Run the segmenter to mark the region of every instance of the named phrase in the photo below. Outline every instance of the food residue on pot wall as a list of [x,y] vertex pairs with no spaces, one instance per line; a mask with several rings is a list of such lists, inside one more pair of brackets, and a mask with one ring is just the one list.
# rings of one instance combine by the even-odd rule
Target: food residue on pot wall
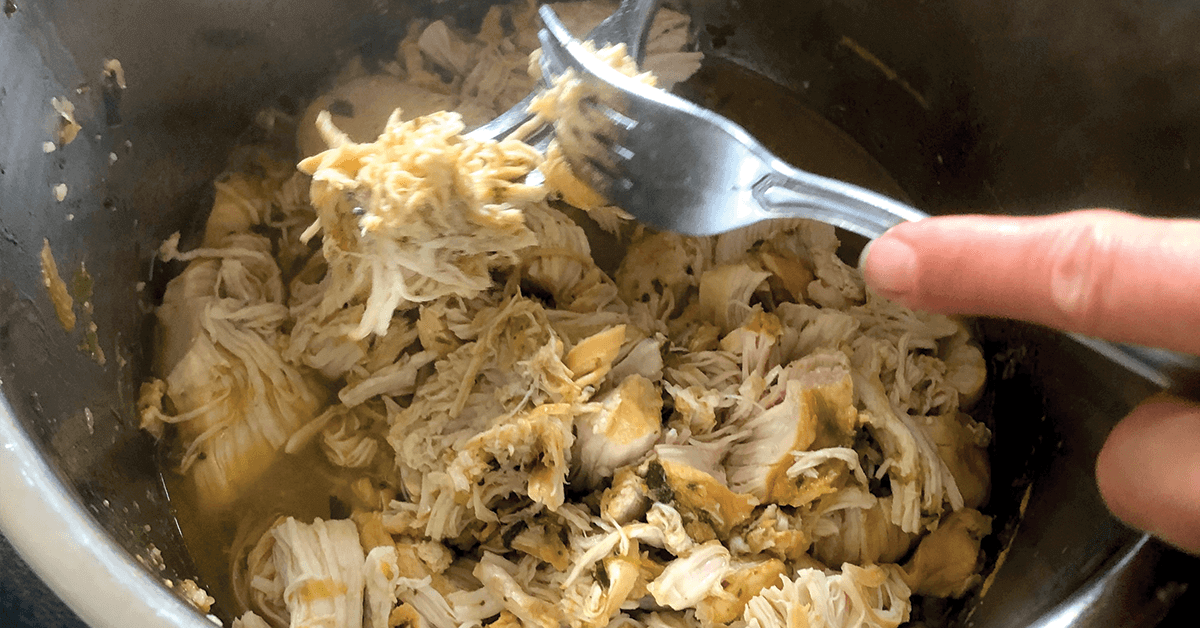
[[74,329],[76,322],[76,316],[73,309],[74,303],[66,284],[61,277],[48,239],[44,239],[44,244],[40,253],[43,281],[60,323],[64,330],[69,332]]
[[114,82],[119,89],[125,89],[126,85],[124,71],[121,62],[116,59],[106,59],[103,64],[103,73],[105,78]]
[[106,357],[104,352],[99,343],[98,330],[97,326],[94,321],[89,321],[85,329],[84,338],[79,346],[79,350],[87,354],[96,362],[101,366],[106,365]]
[[104,113],[105,124],[109,127],[120,126],[123,122],[121,111],[121,103],[122,95],[126,87],[125,74],[121,62],[116,59],[106,59],[102,65],[101,97]]
[[107,358],[100,344],[97,325],[91,318],[93,312],[92,297],[94,281],[82,263],[72,278],[72,284],[70,288],[61,276],[48,239],[44,239],[44,243],[40,253],[43,281],[61,326],[67,332],[73,331],[77,323],[77,316],[74,307],[77,300],[81,303],[85,323],[83,337],[78,348],[101,366],[106,364]]
[[78,270],[76,270],[72,278],[72,290],[74,299],[80,303],[83,317],[86,322],[84,326],[84,336],[78,348],[85,353],[101,366],[105,365],[107,360],[104,352],[99,343],[98,328],[92,317],[94,312],[94,306],[92,300],[94,284],[94,280],[88,272],[84,263],[81,262]]
[[71,143],[82,128],[77,122],[74,116],[75,106],[65,97],[61,99],[57,98],[51,98],[51,104],[57,113],[57,137],[61,146],[65,146]]

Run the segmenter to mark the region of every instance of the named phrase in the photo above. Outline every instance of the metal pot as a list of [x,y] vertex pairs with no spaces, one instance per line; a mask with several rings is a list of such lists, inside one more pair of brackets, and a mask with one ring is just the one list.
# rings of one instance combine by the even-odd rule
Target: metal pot
[[[97,627],[212,626],[176,593],[178,582],[194,575],[162,484],[152,440],[137,428],[136,386],[148,370],[146,309],[165,282],[151,255],[164,236],[202,221],[225,157],[265,102],[295,109],[350,55],[387,53],[416,14],[452,15],[467,22],[480,16],[479,2],[207,0],[6,0],[0,22],[0,485],[0,529],[40,576],[86,621]],[[1040,213],[1084,206],[1117,207],[1154,215],[1197,215],[1200,180],[1190,169],[1200,158],[1200,63],[1193,34],[1200,32],[1200,5],[1182,0],[1133,4],[1110,0],[864,2],[860,0],[684,0],[676,5],[692,14],[699,44],[713,62],[734,64],[768,80],[845,131],[887,170],[915,205],[934,213],[964,212]],[[1160,618],[1177,589],[1166,569],[1180,558],[1109,517],[1091,479],[1095,455],[1110,427],[1143,397],[1180,382],[1178,365],[1153,352],[1132,352],[1006,321],[977,322],[993,370],[982,413],[994,428],[994,490],[990,507],[1003,528],[987,548],[992,578],[985,595],[920,609],[925,621],[984,627],[1150,625]],[[38,256],[44,238],[51,242],[61,271],[91,306],[72,333],[62,331],[43,285]],[[44,154],[58,123],[50,98],[69,98],[84,129],[76,141]],[[122,62],[128,90],[101,75],[104,61]],[[740,118],[752,130],[785,126],[788,120]],[[52,192],[60,182],[68,187],[61,203]]]

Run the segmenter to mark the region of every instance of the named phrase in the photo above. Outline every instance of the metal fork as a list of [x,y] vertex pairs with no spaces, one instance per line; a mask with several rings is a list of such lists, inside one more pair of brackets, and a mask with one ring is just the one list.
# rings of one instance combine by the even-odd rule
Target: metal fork
[[[660,0],[622,0],[616,10],[587,34],[586,39],[601,45],[624,43],[630,56],[640,65],[645,55],[645,47],[650,28]],[[541,90],[535,89],[521,101],[491,121],[467,133],[465,137],[479,141],[503,139],[534,118],[527,108]],[[532,145],[544,139],[552,132],[548,124],[528,134],[524,141]]]
[[544,27],[540,32],[543,78],[549,81],[572,68],[587,84],[587,96],[581,100],[577,113],[555,122],[556,136],[575,174],[608,200],[653,227],[693,235],[709,235],[726,232],[771,218],[792,217],[816,219],[874,239],[895,224],[928,216],[913,207],[864,188],[797,169],[770,153],[741,127],[719,115],[617,72],[591,55],[567,31],[552,9],[543,5],[539,11]]

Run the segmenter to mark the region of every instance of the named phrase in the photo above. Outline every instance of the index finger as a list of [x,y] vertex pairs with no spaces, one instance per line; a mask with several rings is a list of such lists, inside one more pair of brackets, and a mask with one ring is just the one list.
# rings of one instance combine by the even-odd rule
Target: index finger
[[996,316],[1020,319],[1120,342],[1140,344],[1200,355],[1200,221],[1152,219],[1112,211],[1094,210],[1039,217],[954,216],[931,218],[894,227],[864,250],[862,265],[867,283],[880,294],[913,308],[950,314]]

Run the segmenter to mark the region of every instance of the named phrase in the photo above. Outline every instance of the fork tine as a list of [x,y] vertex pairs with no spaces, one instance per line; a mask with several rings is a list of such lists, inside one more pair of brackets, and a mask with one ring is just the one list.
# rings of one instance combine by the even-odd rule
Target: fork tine
[[[625,164],[634,154],[622,144],[623,136],[638,125],[636,121],[616,108],[617,103],[590,94],[580,100],[578,114],[556,121],[556,134],[569,163],[578,176],[602,195],[606,195],[615,187],[626,190],[631,185]],[[576,43],[550,7],[543,7],[540,14],[545,26],[539,33],[543,54],[543,78],[549,81],[571,68],[582,76],[587,76],[587,70],[565,46]]]
[[618,162],[608,148],[609,144],[607,139],[584,124],[561,122],[556,125],[556,136],[563,154],[575,175],[606,198],[611,186],[619,179],[623,178]]
[[[637,123],[603,102],[590,98],[581,102],[581,108],[587,109],[587,127],[578,131],[586,134],[591,140],[586,155],[602,166],[601,171],[614,179],[627,179],[628,171],[627,164],[635,155],[634,151],[625,146],[625,141],[631,129]],[[633,122],[628,126],[624,121]]]
[[553,9],[548,6],[543,6],[539,11],[539,15],[544,27],[538,31],[538,37],[542,52],[543,80],[548,76],[555,77],[564,72],[570,67],[574,67],[573,61],[565,48],[565,42],[569,41],[571,37]]
[[[599,46],[621,43],[626,45],[628,54],[640,66],[644,59],[646,42],[648,38],[652,19],[658,8],[659,0],[634,0],[630,2],[622,2],[611,17],[613,28],[597,28],[595,32],[589,34],[588,39],[593,40]],[[635,37],[628,39],[629,33],[636,33]],[[646,25],[646,28],[638,29],[638,25]]]
[[568,156],[568,161],[574,166],[576,162],[584,162],[599,176],[613,179],[621,177],[622,174],[616,162],[612,157],[603,139],[597,137],[585,129],[569,128],[560,128],[557,136],[563,151],[564,155]]
[[[640,64],[643,59],[653,17],[657,11],[659,0],[622,0],[615,12],[603,21],[588,34],[588,38],[607,43],[627,43],[630,55]],[[498,140],[508,136],[519,129],[533,117],[527,110],[535,95],[531,93],[521,101],[489,122],[469,132],[468,137],[479,140],[493,139]],[[532,143],[540,143],[547,133],[544,126],[526,138]]]
[[[579,57],[579,52],[570,50],[568,46],[580,46],[579,42],[572,37],[550,6],[544,6],[538,11],[545,27],[537,34],[543,50],[543,79],[551,82],[568,69],[572,69],[582,79],[593,74]],[[637,121],[628,115],[628,111],[622,110],[621,92],[609,89],[604,92],[604,100],[593,94],[589,95],[594,108],[612,124],[626,131],[631,130],[637,125]],[[601,86],[605,84],[592,80],[593,86]]]
[[[628,130],[613,122],[610,108],[592,98],[586,98],[579,103],[580,112],[574,116],[569,116],[560,121],[555,129],[566,155],[574,156],[576,161],[586,161],[597,175],[610,179],[615,183],[627,178],[626,162],[633,157],[633,152],[621,144]],[[606,181],[603,185],[607,186],[611,183]]]
[[[568,61],[569,57],[557,38],[544,28],[538,31],[538,38],[541,45],[541,57],[540,61],[542,72],[542,82],[548,86],[552,85],[555,79],[569,68]],[[550,10],[552,16],[554,11]],[[554,19],[558,19],[555,14]]]
[[586,155],[565,153],[573,173],[595,191],[606,199],[610,199],[618,192],[627,192],[633,184],[629,178],[615,174],[605,165]]

